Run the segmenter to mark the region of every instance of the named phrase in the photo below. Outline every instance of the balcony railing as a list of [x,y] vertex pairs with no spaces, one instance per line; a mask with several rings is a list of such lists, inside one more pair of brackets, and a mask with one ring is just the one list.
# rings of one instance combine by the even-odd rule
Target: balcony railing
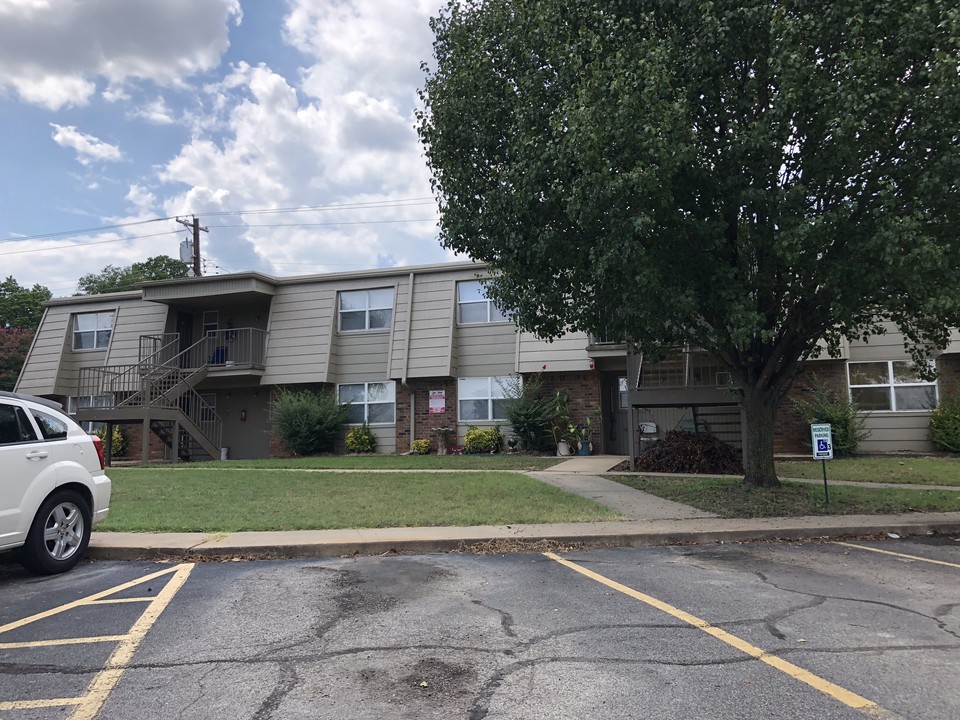
[[208,332],[206,336],[177,357],[177,363],[180,367],[193,368],[208,366],[213,370],[223,368],[245,368],[264,369],[266,341],[266,331],[254,328],[235,328]]

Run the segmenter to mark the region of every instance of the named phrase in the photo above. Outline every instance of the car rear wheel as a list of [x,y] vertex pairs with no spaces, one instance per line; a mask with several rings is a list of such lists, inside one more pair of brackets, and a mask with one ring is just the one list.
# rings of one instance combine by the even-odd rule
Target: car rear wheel
[[34,520],[20,553],[20,561],[28,569],[39,574],[54,574],[64,572],[75,566],[85,551],[89,542],[91,530],[91,512],[87,501],[74,490],[58,490],[51,494],[40,508]]

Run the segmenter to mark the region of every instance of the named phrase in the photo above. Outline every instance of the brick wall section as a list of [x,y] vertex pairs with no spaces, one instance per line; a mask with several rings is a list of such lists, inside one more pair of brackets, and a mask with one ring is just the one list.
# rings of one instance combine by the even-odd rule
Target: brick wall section
[[[429,439],[431,443],[431,452],[437,452],[436,429],[443,427],[456,428],[458,423],[457,390],[456,378],[439,378],[410,380],[405,388],[398,385],[396,415],[397,452],[408,452],[411,442],[410,404],[409,395],[411,389],[415,394],[414,439]],[[569,395],[571,414],[578,421],[594,412],[600,401],[600,375],[596,372],[570,373],[554,373],[544,372],[543,397],[553,397],[559,390]],[[429,413],[429,394],[430,390],[445,390],[446,413]],[[603,436],[600,421],[593,417],[593,431],[594,452],[600,452],[599,441]],[[456,443],[455,434],[451,432],[449,440],[451,444]]]
[[946,354],[937,359],[937,364],[939,375],[939,392],[941,398],[960,395],[960,354]]
[[[137,461],[141,461],[143,429],[143,423],[120,423],[116,425],[120,427],[126,440],[126,449],[123,455],[114,454],[112,459]],[[152,432],[149,439],[149,461],[163,461],[166,456],[166,447],[162,440]]]
[[[437,452],[437,429],[445,427],[455,429],[457,425],[457,384],[454,378],[441,377],[435,378],[409,380],[406,388],[398,384],[397,391],[396,418],[396,445],[398,453],[410,452],[411,442],[410,393],[414,393],[415,415],[413,419],[413,431],[415,435],[412,439],[428,439],[431,443],[431,452]],[[434,390],[443,390],[445,394],[445,413],[429,413],[429,393]],[[451,431],[447,440],[451,444],[456,444],[456,433]]]
[[806,364],[788,394],[779,407],[774,428],[774,451],[778,454],[809,454],[810,450],[809,445],[805,443],[810,434],[809,426],[801,421],[794,413],[790,399],[809,395],[810,385],[814,375],[820,382],[841,392],[847,392],[846,364],[841,360],[819,361]]
[[551,373],[545,370],[544,375],[543,392],[545,397],[554,397],[558,391],[568,394],[570,413],[575,423],[579,423],[589,416],[592,423],[592,431],[593,453],[603,452],[602,441],[604,437],[602,418],[595,414],[596,408],[600,407],[601,396],[600,383],[600,373],[593,371],[570,373]]

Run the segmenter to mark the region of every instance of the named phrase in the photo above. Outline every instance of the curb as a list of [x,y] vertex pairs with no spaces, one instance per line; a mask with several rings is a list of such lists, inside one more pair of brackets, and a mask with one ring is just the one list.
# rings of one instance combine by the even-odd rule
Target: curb
[[470,538],[407,539],[279,544],[249,544],[224,542],[217,545],[203,545],[186,547],[116,546],[89,546],[86,557],[93,560],[184,560],[207,561],[320,558],[404,554],[494,552],[498,554],[540,551],[542,545],[576,547],[632,547],[678,545],[699,545],[761,541],[778,541],[821,540],[868,536],[882,536],[892,532],[904,537],[915,535],[960,535],[960,521],[911,521],[898,523],[823,526],[815,528],[784,524],[778,527],[762,527],[722,530],[609,533],[572,533],[489,536]]

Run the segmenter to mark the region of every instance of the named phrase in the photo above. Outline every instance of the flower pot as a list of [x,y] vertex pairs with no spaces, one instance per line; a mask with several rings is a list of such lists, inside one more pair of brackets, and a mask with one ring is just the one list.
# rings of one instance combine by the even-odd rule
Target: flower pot
[[573,454],[572,448],[569,443],[565,440],[560,440],[557,444],[557,456],[569,456]]
[[579,450],[578,454],[582,456],[587,456],[591,455],[592,449],[591,443],[588,441],[581,441],[577,444],[579,445]]

